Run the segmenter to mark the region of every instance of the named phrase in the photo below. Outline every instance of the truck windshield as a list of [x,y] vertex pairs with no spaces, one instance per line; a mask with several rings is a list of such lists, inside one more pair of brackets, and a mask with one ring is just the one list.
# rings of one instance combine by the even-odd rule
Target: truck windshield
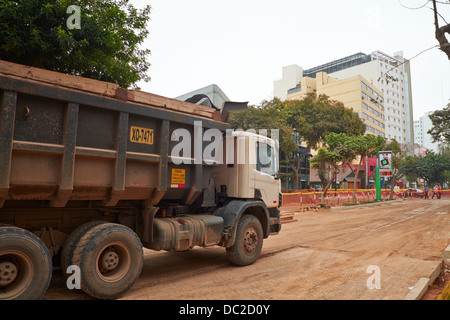
[[257,158],[257,162],[256,166],[258,171],[274,176],[275,176],[278,170],[277,159],[275,151],[272,146],[264,142],[257,142],[256,144]]

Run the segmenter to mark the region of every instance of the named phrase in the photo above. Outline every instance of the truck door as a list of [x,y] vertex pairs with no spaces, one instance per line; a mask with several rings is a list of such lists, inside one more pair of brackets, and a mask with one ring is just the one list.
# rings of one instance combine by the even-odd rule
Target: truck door
[[263,200],[268,208],[274,207],[278,206],[280,187],[280,183],[277,177],[278,171],[278,157],[276,147],[268,141],[256,141],[256,167],[254,171],[254,179],[255,197]]

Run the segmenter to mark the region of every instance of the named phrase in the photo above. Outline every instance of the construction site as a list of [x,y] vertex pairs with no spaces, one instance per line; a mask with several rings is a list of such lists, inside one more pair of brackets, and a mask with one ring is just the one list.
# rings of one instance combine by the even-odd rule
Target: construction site
[[[181,253],[145,251],[144,269],[138,283],[120,299],[129,300],[353,300],[434,300],[448,298],[449,260],[450,197],[446,195],[439,199],[402,199],[350,206],[308,207],[301,211],[296,203],[282,206],[282,229],[279,235],[265,240],[261,259],[251,266],[237,268],[229,264],[219,248],[198,248]],[[91,299],[79,290],[67,290],[63,276],[55,276],[44,299]],[[372,281],[375,275],[379,275],[378,282]]]

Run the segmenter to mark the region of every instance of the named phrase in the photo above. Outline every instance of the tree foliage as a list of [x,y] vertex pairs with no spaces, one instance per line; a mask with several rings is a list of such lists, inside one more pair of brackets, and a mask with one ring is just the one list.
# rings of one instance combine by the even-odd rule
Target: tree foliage
[[[271,128],[279,129],[280,143],[280,150],[285,163],[292,170],[294,190],[299,188],[301,161],[312,149],[316,149],[325,142],[325,137],[330,133],[346,133],[350,135],[359,135],[363,133],[365,128],[362,120],[349,108],[345,108],[342,103],[330,100],[327,96],[311,94],[300,100],[292,100],[282,101],[276,98],[269,101],[263,101],[260,106],[252,106],[243,111],[233,113],[230,118],[230,123],[234,129],[240,128],[244,130],[253,129],[267,129],[269,133]],[[306,147],[301,150],[300,141]]]
[[362,120],[350,108],[346,108],[341,102],[334,100],[330,100],[328,96],[323,95],[310,94],[300,100],[286,100],[286,109],[287,123],[301,136],[308,149],[317,149],[329,133],[346,133],[350,135],[362,135],[365,130],[365,126]]
[[340,101],[330,100],[328,96],[324,95],[309,94],[300,100],[287,100],[285,103],[286,120],[289,125],[301,139],[302,144],[306,147],[303,153],[296,152],[291,154],[291,156],[288,160],[288,164],[294,173],[294,188],[298,189],[299,177],[298,173],[301,167],[301,159],[309,153],[313,149],[318,149],[325,141],[325,137],[331,133],[344,133],[355,136],[364,134],[365,126],[362,119],[355,114],[352,109],[345,107]]
[[[147,24],[150,17],[150,5],[139,11],[126,0],[20,0],[14,1],[0,0],[0,59],[26,65],[74,75],[116,83],[125,88],[133,86],[140,80],[148,81],[149,77],[145,74],[151,64],[147,61],[150,50],[138,48],[148,35]],[[71,15],[67,10],[70,5],[77,5],[80,9],[80,28],[68,29],[67,22]]]
[[355,173],[355,182],[353,185],[353,202],[356,202],[356,185],[357,187],[356,179],[358,178],[360,170],[362,163],[365,158],[370,158],[378,155],[378,154],[384,147],[386,143],[386,139],[380,136],[376,136],[371,134],[366,134],[368,135],[352,137],[351,138],[350,142],[355,153],[355,155],[359,157],[359,161]]
[[401,163],[399,168],[401,173],[405,176],[406,180],[412,182],[417,181],[422,176],[420,172],[421,170],[421,162],[419,157],[415,156],[407,156],[402,163]]
[[[335,177],[342,167],[349,166],[352,171],[353,169],[350,165],[353,161],[359,158],[358,164],[355,172],[355,182],[358,176],[362,162],[365,157],[372,157],[378,154],[378,152],[382,150],[385,145],[385,138],[369,134],[365,135],[359,135],[353,136],[342,133],[338,134],[334,133],[330,133],[325,138],[325,140],[327,147],[320,148],[318,154],[310,161],[313,168],[318,169],[325,168],[328,164],[332,169],[332,178],[325,187],[322,196],[322,200]],[[353,202],[356,202],[356,183],[354,183],[353,194]]]
[[278,129],[280,146],[280,151],[283,155],[292,153],[296,148],[295,142],[292,138],[293,133],[293,129],[286,123],[284,113],[284,103],[276,98],[269,101],[266,100],[261,102],[260,106],[250,106],[245,110],[231,113],[229,122],[233,129],[252,130],[252,129],[259,133],[259,130],[267,130],[268,137],[271,137],[271,129]]
[[392,157],[391,162],[392,172],[390,177],[391,181],[390,199],[393,199],[393,194],[396,183],[399,181],[403,174],[400,170],[401,163],[404,161],[407,155],[407,151],[402,149],[399,143],[395,139],[391,139],[385,146],[384,149],[387,151],[391,151]]
[[320,147],[316,155],[311,160],[311,167],[315,169],[322,169],[329,167],[331,170],[332,177],[328,182],[323,189],[321,199],[321,203],[324,204],[326,194],[333,181],[334,181],[338,172],[341,167],[344,167],[356,158],[357,154],[356,155],[354,140],[357,137],[350,137],[343,133],[331,133],[326,136],[324,141],[327,147]]
[[415,156],[406,158],[402,163],[400,168],[407,178],[412,180],[423,179],[428,186],[434,186],[435,184],[439,184],[443,185],[444,183],[448,182],[450,170],[450,157],[445,154],[437,154],[433,152],[429,152],[423,157],[419,157]]
[[438,142],[450,144],[450,104],[448,104],[447,107],[442,110],[438,110],[433,113],[429,117],[432,122],[432,127],[427,133],[431,135],[433,139],[433,142]]

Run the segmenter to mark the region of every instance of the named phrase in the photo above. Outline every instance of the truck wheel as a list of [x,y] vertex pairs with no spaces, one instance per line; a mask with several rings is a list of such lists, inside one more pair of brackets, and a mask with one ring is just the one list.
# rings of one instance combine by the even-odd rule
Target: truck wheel
[[73,257],[73,254],[81,238],[91,229],[96,226],[100,224],[105,223],[104,221],[90,221],[79,226],[74,230],[70,234],[66,239],[63,246],[61,253],[61,266],[63,274],[67,279],[70,275],[66,273],[67,269],[70,265]]
[[143,266],[143,251],[141,241],[132,230],[125,226],[119,224],[107,223],[103,223],[92,228],[81,238],[73,254],[72,264],[80,267],[81,283],[81,289],[86,293],[98,299],[113,299],[118,297],[132,287],[139,277]]
[[263,230],[260,221],[255,217],[251,215],[244,215],[241,219],[237,228],[236,238],[233,246],[226,249],[228,259],[234,264],[240,266],[244,266],[252,264],[259,258],[263,243]]
[[52,262],[49,251],[41,239],[27,230],[12,226],[0,226],[0,300],[37,300],[42,298],[46,291],[50,283],[52,275]]

